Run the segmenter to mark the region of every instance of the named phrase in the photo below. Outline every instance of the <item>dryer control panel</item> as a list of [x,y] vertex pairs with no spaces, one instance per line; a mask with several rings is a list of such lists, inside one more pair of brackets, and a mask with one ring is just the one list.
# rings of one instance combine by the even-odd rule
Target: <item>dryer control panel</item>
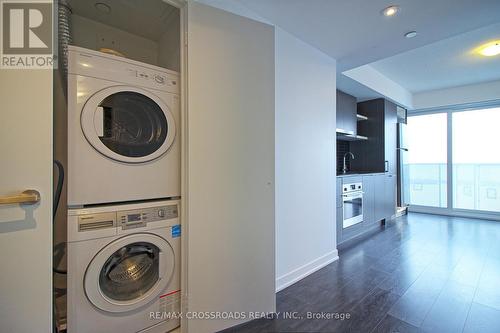
[[74,46],[68,46],[68,71],[69,75],[78,75],[107,80],[116,82],[120,84],[129,84],[137,86],[155,89],[165,92],[180,94],[179,81],[180,77],[178,72],[128,59],[114,56],[105,53]]
[[123,230],[141,227],[146,226],[147,223],[162,220],[166,220],[176,218],[178,217],[178,208],[177,203],[173,205],[169,205],[163,206],[144,209],[129,210],[117,212],[117,220],[119,224]]
[[[140,83],[150,81],[151,86],[158,89],[162,86],[173,87],[171,88],[176,89],[177,84],[178,80],[176,77],[171,76],[167,76],[167,74],[159,72],[155,72],[142,69],[131,68],[127,70],[130,76],[138,79],[145,80]],[[155,86],[158,85],[158,87]]]

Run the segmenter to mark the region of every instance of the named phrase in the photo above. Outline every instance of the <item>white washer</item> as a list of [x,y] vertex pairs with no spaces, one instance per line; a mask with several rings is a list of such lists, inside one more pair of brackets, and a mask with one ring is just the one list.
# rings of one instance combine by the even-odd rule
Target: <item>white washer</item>
[[179,128],[180,118],[179,95],[179,76],[176,72],[124,58],[82,48],[69,46],[68,90],[68,206],[73,207],[81,207],[86,205],[179,197],[180,193],[180,151]]
[[[179,202],[173,200],[137,204],[119,205],[68,210],[68,271],[67,318],[68,332],[75,333],[117,332],[124,333],[140,332],[157,333],[165,333],[179,326],[180,321],[176,315],[180,310],[180,245]],[[162,315],[152,315],[158,312]]]

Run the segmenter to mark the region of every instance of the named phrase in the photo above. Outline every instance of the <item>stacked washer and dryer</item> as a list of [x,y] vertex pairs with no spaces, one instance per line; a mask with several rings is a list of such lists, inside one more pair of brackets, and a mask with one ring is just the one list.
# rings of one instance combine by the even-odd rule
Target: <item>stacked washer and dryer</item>
[[68,288],[67,324],[69,333],[98,332],[166,332],[179,326],[179,320],[155,313],[175,313],[180,311],[180,143],[178,132],[180,118],[178,73],[158,67],[119,57],[77,47],[69,47],[68,92]]

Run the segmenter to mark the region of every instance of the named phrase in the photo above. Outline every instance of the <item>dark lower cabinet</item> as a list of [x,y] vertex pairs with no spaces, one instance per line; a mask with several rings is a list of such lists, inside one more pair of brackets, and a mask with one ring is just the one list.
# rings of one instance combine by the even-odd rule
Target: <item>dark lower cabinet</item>
[[373,176],[374,180],[374,191],[375,195],[374,206],[374,217],[376,221],[379,221],[385,219],[386,206],[385,199],[385,174],[378,174]]
[[390,219],[395,214],[396,206],[396,193],[397,189],[396,180],[396,176],[392,174],[386,174],[384,178],[384,219]]
[[[336,219],[337,217],[337,233],[336,237],[337,241],[337,244],[341,244],[345,239],[345,235],[343,235],[343,230],[342,226],[343,222],[343,211],[342,206],[336,208],[337,210]],[[342,195],[337,193],[337,196],[341,196]]]
[[392,174],[381,174],[374,176],[375,180],[375,203],[374,201],[375,209],[375,219],[378,221],[386,219],[390,219],[395,213],[396,205],[396,176]]
[[[363,234],[368,231],[372,230],[383,220],[388,220],[395,214],[396,206],[396,175],[384,173],[372,174],[366,175],[360,178],[349,177],[345,178],[337,178],[337,243],[341,244],[347,241]],[[355,182],[356,181],[362,181],[363,185],[363,222],[347,228],[342,228],[343,218],[342,193],[342,182],[347,183]]]
[[364,192],[363,197],[363,224],[368,227],[376,223],[377,221],[375,218],[375,176],[371,175],[363,176],[362,180],[363,182],[363,188]]
[[339,176],[336,180],[336,194],[337,192],[336,199],[336,207],[338,208],[342,208],[342,178],[339,178]]

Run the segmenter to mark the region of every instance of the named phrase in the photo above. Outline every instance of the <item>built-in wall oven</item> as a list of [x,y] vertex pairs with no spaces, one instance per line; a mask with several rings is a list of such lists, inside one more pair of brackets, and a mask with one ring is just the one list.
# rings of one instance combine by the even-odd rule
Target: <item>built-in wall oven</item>
[[342,189],[342,198],[343,206],[342,204],[343,214],[343,228],[347,228],[357,224],[363,222],[363,192],[362,183],[361,182],[357,183],[353,183],[343,184]]

